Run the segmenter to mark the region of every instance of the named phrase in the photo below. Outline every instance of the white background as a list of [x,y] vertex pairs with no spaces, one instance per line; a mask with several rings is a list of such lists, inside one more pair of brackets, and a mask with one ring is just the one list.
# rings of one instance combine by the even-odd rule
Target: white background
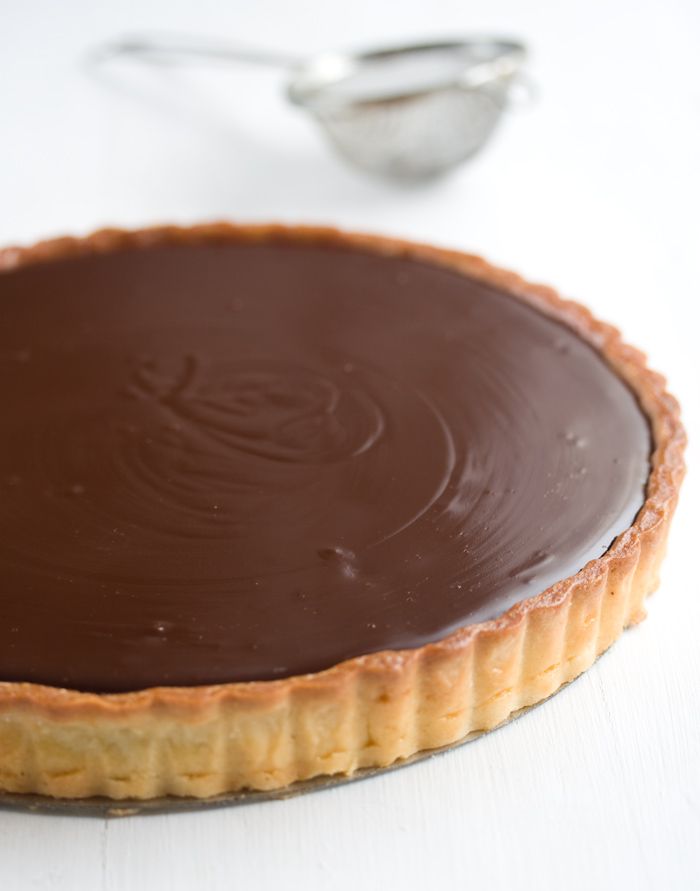
[[[328,222],[466,247],[581,299],[648,351],[682,401],[690,434],[700,441],[697,309],[700,289],[700,67],[697,62],[700,10],[696,0],[533,0],[476,0],[472,2],[339,0],[187,0],[0,0],[0,244],[105,226],[221,218]],[[649,620],[625,637],[577,683],[517,722],[457,751],[393,774],[295,800],[193,814],[114,820],[55,818],[0,811],[0,886],[4,889],[277,889],[484,888],[489,889],[700,888],[700,603],[697,564],[698,483],[689,473],[660,590],[651,602]],[[464,32],[502,32],[523,36],[533,50],[532,72],[542,91],[533,110],[513,114],[485,155],[447,180],[417,189],[392,188],[356,175],[334,160],[309,122],[280,99],[281,76],[258,69],[155,71],[123,64],[98,83],[78,63],[87,47],[125,31],[156,28],[187,31],[299,51]]]

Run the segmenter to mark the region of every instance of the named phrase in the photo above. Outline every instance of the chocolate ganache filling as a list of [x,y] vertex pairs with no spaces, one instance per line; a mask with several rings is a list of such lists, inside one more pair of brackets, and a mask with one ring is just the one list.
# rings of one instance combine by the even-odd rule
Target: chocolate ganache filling
[[502,290],[431,262],[331,243],[270,239],[260,241],[164,242],[23,266],[0,274],[0,681],[30,681],[97,692],[278,678],[323,669],[347,658],[382,650],[419,647],[475,621],[490,619],[600,557],[642,506],[651,445],[649,426],[630,390],[595,349],[563,324]]

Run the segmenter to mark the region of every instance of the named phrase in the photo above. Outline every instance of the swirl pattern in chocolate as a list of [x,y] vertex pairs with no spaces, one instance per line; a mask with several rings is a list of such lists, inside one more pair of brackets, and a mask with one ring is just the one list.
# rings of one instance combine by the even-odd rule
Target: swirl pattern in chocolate
[[494,617],[600,556],[642,505],[651,445],[648,425],[631,392],[594,349],[567,327],[503,291],[428,262],[337,245],[270,241],[257,243],[167,243],[21,267],[0,276],[0,681],[30,681],[99,692],[276,678],[318,670],[363,653],[423,645],[469,623]]

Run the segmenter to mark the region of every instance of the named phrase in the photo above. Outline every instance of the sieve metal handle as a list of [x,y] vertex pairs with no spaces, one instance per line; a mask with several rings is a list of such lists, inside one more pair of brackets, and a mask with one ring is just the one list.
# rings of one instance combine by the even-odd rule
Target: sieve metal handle
[[287,69],[294,69],[304,60],[287,53],[253,47],[218,43],[210,40],[164,34],[126,36],[118,40],[99,47],[92,56],[97,59],[103,59],[119,56],[127,56],[158,64],[237,63],[252,64]]

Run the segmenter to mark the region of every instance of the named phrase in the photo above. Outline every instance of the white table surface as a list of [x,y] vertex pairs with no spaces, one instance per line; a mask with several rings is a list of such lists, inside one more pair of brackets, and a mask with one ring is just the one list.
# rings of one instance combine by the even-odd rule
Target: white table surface
[[[683,402],[689,431],[700,441],[698,342],[700,262],[700,67],[697,61],[700,7],[695,0],[531,0],[384,2],[376,0],[256,0],[122,0],[110,4],[86,0],[0,0],[0,243],[13,243],[101,226],[222,218],[329,222],[468,248],[583,300],[647,350]],[[470,746],[384,777],[293,800],[192,814],[113,820],[57,818],[0,811],[0,888],[14,889],[276,889],[485,888],[489,889],[700,888],[700,591],[696,572],[698,484],[692,471],[686,482],[660,590],[651,601],[648,621],[630,632],[583,677],[541,708]],[[529,41],[541,97],[534,109],[513,115],[486,154],[445,181],[414,189],[392,188],[357,176],[331,157],[309,122],[279,99],[280,75],[260,70],[156,71],[124,65],[99,83],[77,64],[85,47],[124,31],[157,28],[209,34],[300,51],[454,32],[509,32]]]

